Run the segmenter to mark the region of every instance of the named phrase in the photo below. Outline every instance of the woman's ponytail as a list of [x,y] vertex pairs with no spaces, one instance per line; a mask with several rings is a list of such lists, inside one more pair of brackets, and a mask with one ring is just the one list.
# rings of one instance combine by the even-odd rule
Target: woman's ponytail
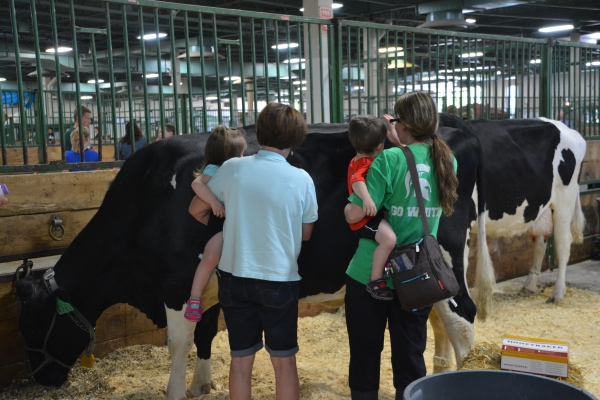
[[435,172],[438,189],[440,207],[442,208],[443,214],[447,216],[453,213],[453,203],[458,197],[456,190],[458,186],[458,180],[454,170],[454,166],[452,152],[446,143],[440,139],[437,135],[433,135],[430,148]]

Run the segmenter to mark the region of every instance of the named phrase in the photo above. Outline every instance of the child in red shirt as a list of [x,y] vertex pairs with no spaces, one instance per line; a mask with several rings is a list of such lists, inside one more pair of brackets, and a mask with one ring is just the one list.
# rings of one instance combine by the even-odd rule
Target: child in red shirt
[[374,252],[371,276],[366,288],[373,297],[380,300],[393,300],[393,294],[383,277],[384,271],[388,256],[396,244],[396,236],[391,226],[383,217],[383,212],[377,210],[366,186],[366,177],[371,164],[376,156],[382,152],[384,143],[388,130],[384,122],[378,118],[371,116],[357,116],[349,123],[349,139],[357,153],[350,163],[348,171],[348,188],[349,194],[354,193],[361,198],[366,216],[361,221],[349,225],[358,237],[376,241],[378,245]]

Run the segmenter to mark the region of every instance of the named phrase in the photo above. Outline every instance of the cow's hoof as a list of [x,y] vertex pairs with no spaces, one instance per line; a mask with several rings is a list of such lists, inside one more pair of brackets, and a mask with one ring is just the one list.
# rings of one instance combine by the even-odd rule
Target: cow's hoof
[[519,295],[523,297],[525,297],[537,294],[540,292],[540,287],[538,286],[535,287],[523,286],[519,292]]
[[217,386],[215,382],[212,379],[211,381],[204,384],[197,390],[188,389],[186,392],[187,398],[194,398],[198,397],[202,395],[208,394],[213,390],[217,390]]
[[557,304],[563,301],[564,299],[563,297],[557,296],[556,297],[553,293],[546,301],[546,303],[553,303]]

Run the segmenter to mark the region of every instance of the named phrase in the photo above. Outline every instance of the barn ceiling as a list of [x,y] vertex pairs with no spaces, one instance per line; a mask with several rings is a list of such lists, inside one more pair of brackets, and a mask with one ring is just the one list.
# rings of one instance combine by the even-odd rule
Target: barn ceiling
[[[568,38],[571,32],[541,33],[537,30],[542,27],[569,24],[575,25],[573,31],[582,34],[582,40],[595,43],[600,37],[600,0],[412,0],[334,0],[344,5],[333,13],[336,18],[416,27],[426,23],[427,14],[434,11],[439,13],[464,11],[463,18],[475,19],[474,23],[439,28],[467,31],[473,33],[490,34],[534,38]],[[179,0],[176,2],[211,7],[218,6],[224,8],[302,16],[302,0],[225,0],[218,4],[213,0]],[[35,41],[31,15],[30,0],[14,0],[17,12],[17,22],[22,58],[22,73],[24,81],[35,81],[37,77],[28,75],[36,71],[34,59],[27,55],[33,53]],[[16,78],[15,60],[6,56],[14,50],[11,15],[6,7],[0,15],[0,76],[14,82]],[[105,3],[99,0],[75,0],[77,26],[102,29],[106,28]],[[52,40],[50,0],[35,0],[37,10],[39,42],[42,52]],[[72,37],[69,13],[69,4],[67,0],[55,0],[58,23],[58,37],[69,42]],[[123,48],[124,42],[122,33],[122,18],[119,6],[112,5],[111,10],[113,33],[113,48]],[[131,22],[128,41],[131,47],[140,44],[136,38],[139,27],[135,25],[138,17],[137,7],[126,5],[127,17]],[[231,18],[230,29],[226,25],[220,26],[219,36],[236,39],[238,32],[235,18]],[[89,35],[79,35],[78,40],[79,55],[91,52]],[[179,40],[184,40],[182,17],[178,14],[175,18],[175,37]],[[106,50],[107,46],[106,36],[98,35],[96,45],[99,52]],[[152,20],[152,10],[146,8],[144,20]],[[72,76],[68,70],[64,72],[63,82],[69,82]],[[210,24],[203,26],[208,39],[212,33]],[[162,22],[168,23],[167,15],[159,15]],[[170,47],[166,42],[161,50],[168,52]],[[145,51],[157,53],[150,47]],[[249,59],[250,55],[245,53],[245,58]],[[50,68],[53,61],[47,63]]]

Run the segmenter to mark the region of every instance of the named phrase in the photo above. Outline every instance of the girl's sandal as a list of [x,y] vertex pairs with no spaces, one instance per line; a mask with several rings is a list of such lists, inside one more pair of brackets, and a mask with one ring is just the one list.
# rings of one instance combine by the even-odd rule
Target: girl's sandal
[[202,299],[190,299],[186,302],[187,306],[184,314],[184,318],[192,322],[199,322],[202,318]]

